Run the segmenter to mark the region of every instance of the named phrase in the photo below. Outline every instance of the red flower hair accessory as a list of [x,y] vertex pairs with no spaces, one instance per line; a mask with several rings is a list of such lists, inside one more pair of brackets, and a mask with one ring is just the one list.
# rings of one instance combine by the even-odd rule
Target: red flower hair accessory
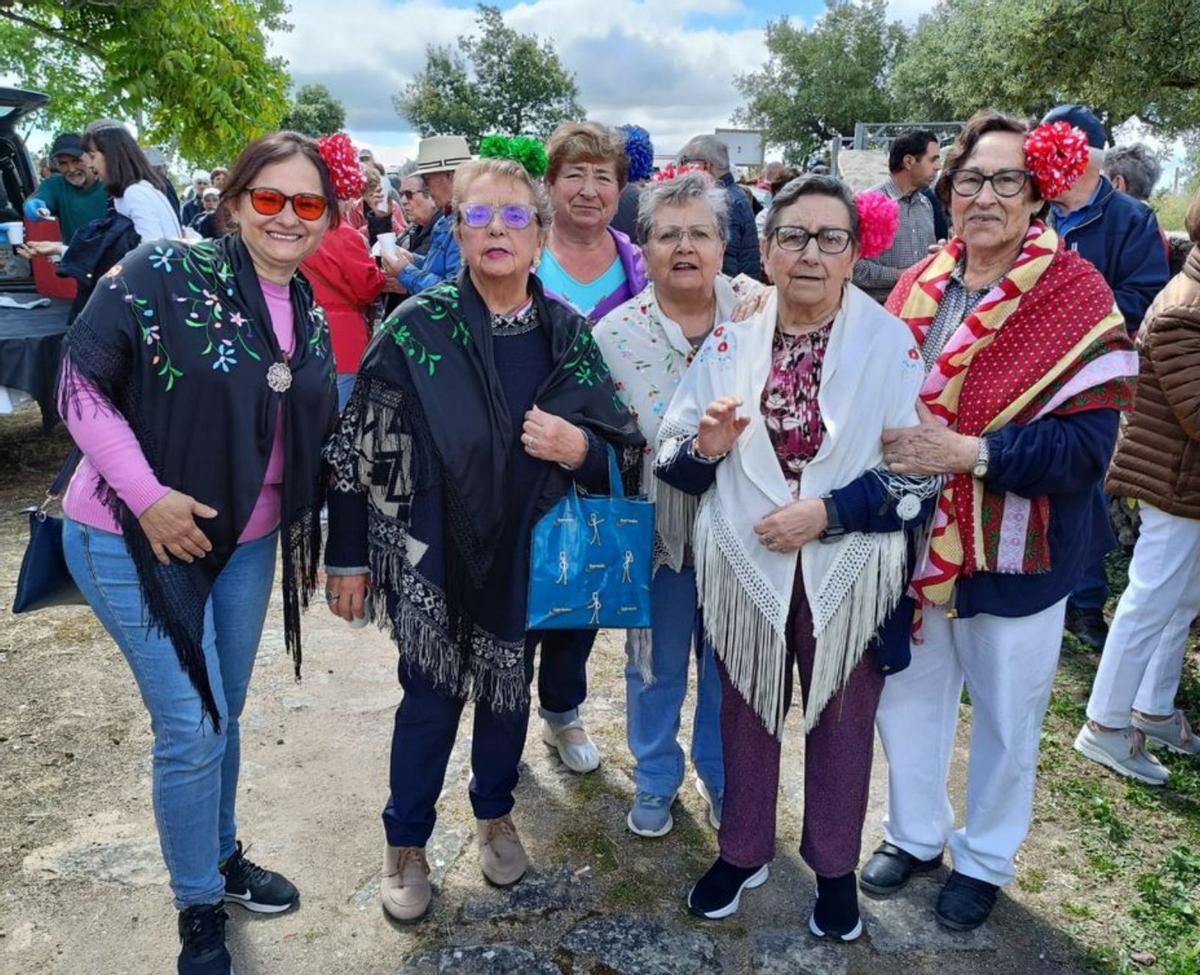
[[693,163],[678,165],[674,163],[669,163],[655,174],[655,182],[667,182],[681,177],[690,173],[702,173],[708,175],[703,166]]
[[1089,163],[1089,145],[1085,134],[1064,120],[1050,124],[1039,125],[1027,138],[1024,147],[1026,169],[1032,174],[1043,198],[1049,200],[1057,198],[1070,189],[1086,171]]
[[870,260],[877,258],[892,246],[899,226],[899,208],[897,202],[881,192],[868,192],[856,195],[855,202],[859,220],[860,257]]
[[365,187],[365,178],[358,160],[357,152],[348,136],[343,133],[337,133],[318,140],[318,149],[327,166],[339,201],[351,200],[361,196]]

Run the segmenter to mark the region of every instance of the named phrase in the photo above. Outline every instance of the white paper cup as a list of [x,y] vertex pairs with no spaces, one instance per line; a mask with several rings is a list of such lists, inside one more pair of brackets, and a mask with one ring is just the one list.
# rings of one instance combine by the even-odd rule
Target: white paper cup
[[379,244],[381,253],[389,257],[395,257],[397,253],[397,248],[396,241],[398,236],[394,233],[382,233],[377,235],[377,243]]
[[24,234],[24,226],[22,222],[8,222],[0,224],[0,229],[6,233],[8,243],[14,247],[23,244],[25,239]]

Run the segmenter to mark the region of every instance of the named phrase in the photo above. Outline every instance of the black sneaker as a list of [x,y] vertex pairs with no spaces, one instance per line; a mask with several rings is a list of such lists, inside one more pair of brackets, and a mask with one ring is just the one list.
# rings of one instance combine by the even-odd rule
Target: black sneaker
[[181,948],[177,964],[178,975],[232,975],[231,958],[225,943],[225,927],[228,917],[222,904],[216,904],[189,908],[179,913],[178,926]]
[[1065,628],[1074,635],[1076,639],[1091,651],[1102,653],[1108,636],[1108,626],[1104,618],[1102,610],[1098,608],[1067,608]]
[[237,904],[253,912],[269,914],[283,913],[298,903],[299,894],[295,886],[280,874],[262,868],[243,856],[242,845],[239,840],[235,853],[219,868],[225,879],[225,902]]
[[862,935],[863,928],[858,903],[854,872],[833,878],[817,876],[817,900],[809,922],[809,930],[815,937],[847,942],[853,941]]
[[953,871],[937,897],[934,917],[942,926],[955,931],[965,932],[977,928],[987,920],[996,902],[999,890],[997,885]]
[[761,886],[768,878],[768,865],[746,868],[735,866],[719,857],[713,865],[693,887],[687,897],[687,905],[690,912],[699,917],[710,919],[719,919],[732,915],[738,910],[741,892]]

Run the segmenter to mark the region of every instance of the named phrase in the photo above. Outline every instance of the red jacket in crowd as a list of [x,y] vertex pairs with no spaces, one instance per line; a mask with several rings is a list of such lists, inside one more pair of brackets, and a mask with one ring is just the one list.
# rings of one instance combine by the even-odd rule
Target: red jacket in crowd
[[355,374],[370,337],[367,312],[386,284],[384,276],[369,253],[363,235],[344,221],[337,228],[328,231],[319,249],[300,266],[313,287],[317,303],[325,309],[330,330],[337,374]]

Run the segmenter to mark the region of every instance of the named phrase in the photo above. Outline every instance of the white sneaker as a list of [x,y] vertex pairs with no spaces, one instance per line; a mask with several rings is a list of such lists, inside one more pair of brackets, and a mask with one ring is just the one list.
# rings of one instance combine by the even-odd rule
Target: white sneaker
[[1167,781],[1169,773],[1156,758],[1145,751],[1145,736],[1138,728],[1130,727],[1114,731],[1102,731],[1094,729],[1091,722],[1086,722],[1074,741],[1075,750],[1086,757],[1122,775],[1152,786],[1161,786]]
[[695,782],[696,790],[708,807],[708,818],[710,825],[714,830],[719,831],[721,823],[721,818],[723,803],[723,794],[713,797],[703,780],[697,775]]
[[600,765],[600,755],[597,747],[588,734],[580,719],[576,719],[564,725],[554,725],[543,719],[542,739],[545,744],[556,749],[563,764],[572,771],[582,774],[594,771]]
[[1200,755],[1200,740],[1195,735],[1182,711],[1177,709],[1170,718],[1163,720],[1152,720],[1137,712],[1133,712],[1132,721],[1134,727],[1144,733],[1149,742],[1165,745],[1170,751],[1180,754],[1195,756]]

